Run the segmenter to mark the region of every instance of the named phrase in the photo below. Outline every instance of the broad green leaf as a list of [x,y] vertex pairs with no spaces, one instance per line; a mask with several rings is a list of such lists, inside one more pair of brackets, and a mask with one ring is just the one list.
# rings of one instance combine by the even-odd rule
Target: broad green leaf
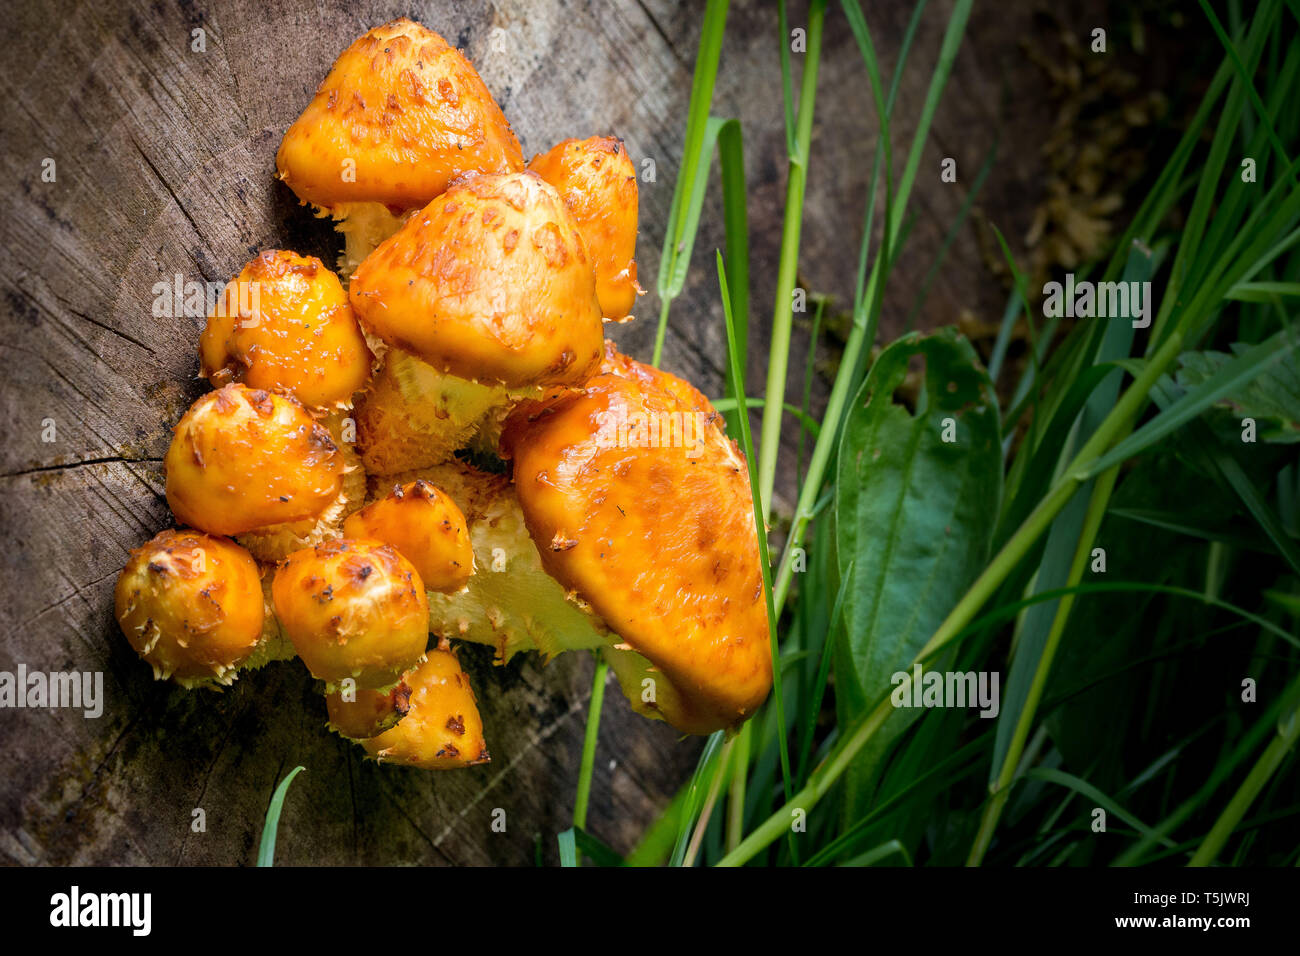
[[[1285,443],[1300,442],[1300,363],[1294,350],[1285,350],[1280,359],[1252,380],[1223,396],[1215,403],[1215,407],[1226,409],[1238,419],[1252,418],[1256,421],[1258,438],[1263,441]],[[1179,358],[1180,368],[1175,377],[1178,385],[1187,390],[1195,389],[1208,381],[1235,357],[1244,353],[1251,346],[1239,343],[1230,346],[1233,354],[1211,351],[1186,353]]]
[[[837,559],[845,584],[844,628],[837,636],[835,655],[837,706],[842,726],[889,694],[892,674],[905,670],[985,563],[1001,494],[1000,428],[994,391],[970,344],[949,328],[928,337],[908,334],[881,353],[849,410],[839,452],[834,524]],[[888,720],[850,772],[850,792],[860,795],[885,747],[919,712],[902,710]],[[924,381],[914,414],[893,399],[915,359],[925,360]]]
[[1295,346],[1288,344],[1289,332],[1285,328],[1260,344],[1251,346],[1225,363],[1212,374],[1103,455],[1091,463],[1078,477],[1082,480],[1089,479],[1137,454],[1182,426],[1228,395],[1237,394],[1252,381],[1271,367],[1281,364],[1283,359],[1294,360]]

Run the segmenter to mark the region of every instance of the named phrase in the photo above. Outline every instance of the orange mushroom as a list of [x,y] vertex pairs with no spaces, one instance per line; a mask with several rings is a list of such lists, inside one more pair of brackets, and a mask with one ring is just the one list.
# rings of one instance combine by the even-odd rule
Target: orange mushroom
[[410,687],[402,680],[392,687],[382,690],[351,686],[341,687],[326,695],[329,728],[346,738],[359,741],[377,736],[397,724],[409,711]]
[[430,482],[421,479],[402,485],[395,485],[388,496],[370,504],[346,519],[343,529],[346,536],[356,538],[371,538],[392,545],[416,568],[426,589],[441,592],[453,592],[461,590],[474,572],[474,556],[464,515],[450,497]]
[[233,383],[199,398],[179,421],[165,459],[167,501],[181,523],[215,534],[232,535],[290,522],[314,520],[338,501],[343,490],[344,456],[328,432],[294,398]]
[[579,391],[559,392],[541,402],[521,404],[507,422],[501,446],[513,459],[515,488],[528,527],[548,571],[587,602],[621,640],[606,651],[635,710],[662,717],[684,732],[706,733],[740,724],[752,714],[770,690],[772,671],[762,576],[746,463],[705,397],[682,380],[611,351],[602,369]]
[[365,749],[379,761],[434,770],[452,769],[488,763],[490,759],[486,744],[482,722],[472,688],[455,655],[444,641],[440,646],[429,651],[426,661],[406,674],[403,679],[410,689],[408,713],[390,730],[362,742]]
[[258,566],[247,552],[226,538],[183,529],[163,531],[131,553],[115,587],[115,612],[118,623],[134,650],[153,668],[155,679],[172,679],[186,687],[231,684],[240,668],[251,660],[264,635],[265,604]]
[[598,298],[604,318],[616,321],[628,319],[637,297],[643,291],[638,284],[635,257],[638,214],[638,189],[635,169],[622,141],[613,137],[592,137],[585,140],[567,139],[533,158],[527,167],[556,188],[583,236],[595,266]]
[[376,202],[397,210],[421,207],[445,190],[451,181],[468,172],[510,172],[524,167],[519,143],[497,104],[470,62],[440,35],[409,19],[401,18],[368,31],[339,56],[302,115],[288,129],[275,157],[279,175],[302,200],[332,211],[347,203]]
[[476,176],[459,182],[407,221],[397,233],[385,241],[358,267],[350,286],[350,299],[362,323],[391,346],[409,351],[438,370],[469,380],[514,387],[579,383],[598,365],[603,347],[602,318],[596,292],[594,267],[576,224],[553,187],[531,173]]
[[405,670],[422,660],[428,640],[428,608],[424,587],[414,567],[394,548],[376,541],[336,539],[291,554],[277,570],[271,590],[276,614],[281,627],[314,677],[326,682],[328,691],[350,677],[359,688],[385,688],[395,683]]
[[200,373],[218,388],[236,381],[261,390],[280,389],[290,392],[309,408],[324,410],[346,407],[368,378],[373,360],[344,290],[337,277],[316,258],[281,250],[268,250],[255,257],[225,289],[200,338]]

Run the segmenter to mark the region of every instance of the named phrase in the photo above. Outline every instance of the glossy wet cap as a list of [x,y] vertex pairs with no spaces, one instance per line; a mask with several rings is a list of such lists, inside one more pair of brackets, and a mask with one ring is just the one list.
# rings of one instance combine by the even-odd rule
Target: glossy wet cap
[[638,283],[635,256],[638,216],[638,190],[636,172],[623,143],[614,137],[593,137],[583,140],[567,139],[529,161],[528,168],[556,188],[579,227],[595,265],[598,300],[605,318],[616,321],[629,318],[641,289]]
[[344,679],[352,678],[358,688],[387,688],[423,657],[428,639],[428,610],[425,589],[414,567],[391,546],[372,540],[336,539],[293,553],[280,564],[271,587],[274,607],[282,628],[313,676],[325,682],[331,691]]
[[390,345],[409,351],[436,369],[467,379],[515,387],[579,383],[598,365],[603,348],[603,332],[592,261],[575,222],[553,187],[531,173],[475,176],[447,190],[378,247],[358,268],[350,285],[351,303],[364,325]]
[[502,446],[513,458],[516,491],[529,529],[549,573],[588,602],[622,640],[622,648],[648,660],[652,681],[669,681],[669,692],[654,696],[650,709],[683,731],[699,734],[737,725],[750,717],[769,691],[772,673],[761,569],[746,462],[722,430],[721,417],[689,383],[612,351],[600,371],[579,391],[555,394],[545,401],[520,405],[507,423]]
[[233,383],[199,398],[176,425],[165,459],[167,501],[180,523],[216,534],[234,535],[281,523],[315,518],[340,495],[345,461],[327,430],[293,397]]
[[186,529],[163,531],[131,553],[115,587],[115,614],[122,631],[136,652],[151,666],[157,679],[172,678],[183,684],[229,683],[238,667],[253,653],[263,633],[264,599],[258,566],[246,551],[228,539]]
[[331,409],[347,404],[370,376],[372,357],[343,288],[336,275],[318,259],[283,250],[268,250],[255,257],[226,288],[209,318],[200,339],[200,373],[218,388],[236,381],[254,388],[286,390],[310,408]]
[[437,34],[404,17],[368,31],[341,54],[302,115],[288,129],[276,157],[277,172],[301,199],[329,209],[356,202],[378,202],[398,210],[421,207],[445,190],[452,180],[469,172],[510,172],[523,168],[520,146],[495,100],[469,61]]

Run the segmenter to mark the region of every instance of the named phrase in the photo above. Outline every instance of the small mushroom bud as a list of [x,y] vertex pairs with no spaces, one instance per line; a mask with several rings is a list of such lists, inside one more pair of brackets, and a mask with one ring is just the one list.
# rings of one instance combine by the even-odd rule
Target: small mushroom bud
[[514,387],[580,383],[600,360],[603,344],[602,322],[591,259],[576,224],[553,187],[531,173],[474,176],[451,187],[384,241],[358,268],[348,291],[361,323],[391,346],[408,350],[435,368],[465,379]]
[[622,142],[614,137],[592,137],[586,140],[568,139],[532,159],[527,168],[556,188],[583,236],[595,266],[598,299],[604,318],[616,321],[628,319],[637,297],[643,291],[637,282],[637,268],[634,260],[638,217],[638,192],[636,172]]
[[218,388],[236,381],[258,389],[280,389],[291,393],[308,408],[324,410],[346,407],[369,376],[373,360],[339,279],[316,258],[280,250],[262,252],[228,285],[208,319],[200,340],[201,374]]
[[407,484],[395,486],[388,496],[367,506],[345,520],[343,530],[346,537],[374,539],[391,545],[415,567],[426,589],[441,592],[454,592],[462,589],[474,571],[474,557],[465,517],[452,499],[428,481],[418,480]]
[[404,676],[404,682],[410,686],[409,711],[392,729],[362,742],[365,749],[379,761],[434,770],[461,768],[489,762],[482,722],[471,686],[456,657],[444,641],[440,646],[429,651],[427,660]]
[[167,501],[179,521],[211,533],[233,535],[286,522],[316,518],[340,496],[343,482],[344,459],[327,431],[292,397],[232,384],[199,398],[176,426],[165,460]]
[[383,688],[394,684],[405,670],[422,660],[428,639],[428,607],[424,587],[414,567],[394,548],[376,541],[336,539],[291,554],[277,570],[272,588],[274,607],[282,628],[308,669],[332,691],[344,678],[353,678],[359,688]]
[[377,736],[396,725],[408,713],[410,688],[403,680],[387,690],[360,688],[337,689],[325,696],[330,728],[344,737],[354,740],[363,740]]
[[115,610],[117,621],[132,647],[153,669],[156,679],[170,678],[186,687],[232,683],[239,668],[252,656],[263,636],[264,599],[259,570],[251,555],[228,539],[188,530],[164,530],[132,553],[115,586]]

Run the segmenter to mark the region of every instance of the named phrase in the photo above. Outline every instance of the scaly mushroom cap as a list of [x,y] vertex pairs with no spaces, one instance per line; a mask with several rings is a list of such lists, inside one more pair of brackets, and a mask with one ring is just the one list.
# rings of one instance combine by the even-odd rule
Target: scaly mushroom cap
[[481,719],[470,683],[453,652],[442,646],[429,651],[425,662],[405,675],[403,681],[410,686],[409,712],[391,729],[378,736],[362,741],[365,749],[379,761],[434,770],[459,768],[490,762]]
[[337,277],[316,258],[281,250],[268,250],[254,258],[226,288],[200,338],[200,373],[218,388],[236,381],[260,389],[282,389],[292,393],[305,405],[319,410],[344,406],[369,378],[372,358],[344,290]]
[[638,189],[635,169],[622,141],[612,137],[594,137],[584,140],[568,139],[532,159],[527,168],[555,187],[577,223],[595,265],[598,298],[604,317],[617,322],[628,318],[641,290],[637,282],[637,268],[634,260],[638,217]]
[[177,424],[165,460],[167,501],[179,522],[216,534],[233,535],[281,523],[314,518],[338,498],[343,482],[344,459],[327,431],[294,398],[233,383],[199,398]]
[[422,660],[428,639],[428,607],[424,587],[414,567],[391,546],[370,540],[335,539],[291,554],[278,568],[272,587],[273,606],[282,628],[313,676],[326,682],[329,691],[345,678],[353,678],[359,688],[384,688],[395,683],[405,670]]
[[501,447],[513,457],[515,485],[528,527],[549,572],[584,598],[625,643],[615,647],[645,657],[652,681],[666,680],[671,686],[647,701],[638,687],[632,701],[688,733],[705,733],[739,724],[749,717],[767,695],[772,677],[765,601],[747,468],[742,455],[722,431],[720,416],[697,390],[675,377],[614,353],[580,391],[559,393],[542,402],[521,405],[507,422]]
[[385,690],[361,688],[339,689],[325,696],[330,729],[349,739],[362,740],[377,736],[396,725],[409,711],[410,686],[401,681],[393,687]]
[[332,210],[344,203],[379,202],[396,209],[419,208],[444,191],[452,180],[468,172],[510,172],[524,167],[520,145],[496,102],[469,61],[437,34],[404,17],[368,31],[341,54],[302,115],[288,129],[276,156],[277,171],[300,199]]
[[474,556],[465,517],[452,499],[428,481],[419,480],[403,485],[396,485],[388,496],[367,506],[345,520],[343,530],[345,537],[375,539],[393,546],[415,567],[426,589],[449,593],[462,589],[474,571]]
[[576,224],[554,189],[532,173],[474,176],[448,189],[376,249],[357,270],[350,285],[351,301],[362,322],[388,344],[411,352],[435,368],[466,379],[516,386],[580,383],[597,364],[602,351],[602,322],[592,262]]
[[227,539],[188,530],[165,530],[131,553],[114,589],[116,619],[132,647],[153,668],[156,679],[172,678],[186,686],[207,683],[230,684],[236,671],[252,654],[263,637],[264,602],[259,569],[250,554]]

